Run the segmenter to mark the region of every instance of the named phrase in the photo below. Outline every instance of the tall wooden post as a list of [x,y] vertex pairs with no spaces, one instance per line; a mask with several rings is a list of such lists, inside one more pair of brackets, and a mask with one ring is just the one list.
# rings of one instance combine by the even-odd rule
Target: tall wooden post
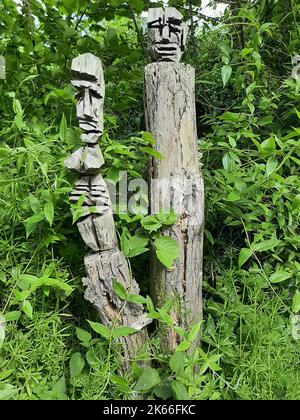
[[121,300],[114,290],[113,281],[117,280],[129,294],[139,294],[138,284],[132,276],[126,259],[119,248],[115,229],[111,203],[107,186],[99,171],[104,162],[98,143],[103,131],[103,107],[105,88],[102,68],[100,59],[88,53],[75,58],[72,63],[72,83],[77,90],[77,116],[82,133],[81,138],[83,146],[72,154],[65,162],[66,167],[81,174],[70,197],[71,203],[77,203],[83,194],[84,198],[81,217],[76,225],[84,242],[89,249],[89,253],[84,260],[86,275],[82,282],[86,287],[85,298],[94,305],[98,312],[102,323],[108,327],[128,326],[136,329],[136,333],[120,338],[124,352],[123,367],[127,368],[138,350],[143,346],[148,336],[145,327],[151,320],[145,316],[142,305]]
[[[170,270],[164,267],[153,255],[151,267],[151,278],[154,300],[160,308],[168,298],[175,298],[171,314],[178,325],[185,328],[202,319],[202,298],[201,294],[204,210],[204,187],[198,159],[195,105],[195,76],[193,67],[178,62],[185,45],[187,28],[180,13],[172,7],[164,9],[159,8],[149,9],[149,48],[153,56],[157,61],[146,66],[144,80],[146,127],[153,135],[156,141],[156,149],[162,156],[162,160],[151,156],[150,165],[151,199],[151,213],[157,213],[160,209],[168,211],[168,207],[173,208],[178,215],[178,222],[173,226],[164,230],[163,234],[168,235],[177,240],[179,246],[180,254]],[[180,338],[176,333],[169,330],[162,335],[162,348],[173,351]]]

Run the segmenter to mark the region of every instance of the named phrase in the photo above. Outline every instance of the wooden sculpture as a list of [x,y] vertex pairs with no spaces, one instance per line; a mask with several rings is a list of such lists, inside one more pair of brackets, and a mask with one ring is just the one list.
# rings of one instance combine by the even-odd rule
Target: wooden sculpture
[[100,59],[90,53],[86,53],[75,58],[72,62],[72,83],[77,91],[77,116],[82,133],[81,139],[85,145],[73,153],[65,162],[65,166],[71,170],[78,172],[80,176],[70,197],[71,203],[77,203],[81,196],[84,195],[84,200],[82,208],[82,215],[77,224],[78,229],[83,240],[90,252],[84,259],[86,275],[82,282],[86,287],[85,298],[95,306],[103,324],[109,327],[116,326],[128,326],[136,329],[137,333],[121,338],[124,351],[124,367],[128,366],[131,359],[146,341],[147,332],[143,327],[149,323],[150,319],[145,316],[142,305],[134,303],[125,302],[118,297],[113,288],[113,280],[115,279],[122,284],[129,294],[139,294],[139,288],[129,269],[127,260],[119,249],[108,188],[99,171],[104,161],[98,142],[103,132],[103,106],[105,90],[102,66]]
[[[156,141],[156,149],[162,156],[162,160],[151,156],[150,165],[150,182],[155,186],[164,184],[164,188],[151,188],[151,213],[156,213],[161,209],[167,211],[172,207],[179,216],[178,221],[174,226],[164,230],[163,234],[172,237],[178,242],[180,254],[170,270],[166,268],[153,256],[151,268],[151,280],[154,300],[159,307],[169,298],[174,299],[172,314],[173,318],[178,325],[186,328],[202,319],[202,308],[201,286],[202,280],[202,252],[204,213],[204,187],[199,165],[199,159],[197,149],[197,139],[195,105],[195,73],[192,66],[178,63],[185,47],[188,26],[183,22],[183,16],[175,9],[171,7],[165,9],[157,8],[149,9],[149,47],[156,62],[146,65],[144,79],[146,127],[153,135]],[[161,339],[162,348],[173,351],[180,337],[169,329]],[[165,207],[164,193],[169,190],[169,207]]]

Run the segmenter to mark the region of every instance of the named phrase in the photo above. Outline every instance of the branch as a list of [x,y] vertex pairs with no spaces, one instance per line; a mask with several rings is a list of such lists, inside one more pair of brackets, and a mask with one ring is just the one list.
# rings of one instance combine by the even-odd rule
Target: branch
[[88,4],[84,9],[81,15],[76,23],[74,30],[75,29],[76,31],[83,18],[84,14],[85,14],[88,7]]
[[136,19],[134,11],[130,3],[127,3],[127,5],[130,11],[131,15],[135,28],[138,38],[139,41],[141,45],[143,51],[146,57],[148,57],[148,55],[144,45],[142,36]]

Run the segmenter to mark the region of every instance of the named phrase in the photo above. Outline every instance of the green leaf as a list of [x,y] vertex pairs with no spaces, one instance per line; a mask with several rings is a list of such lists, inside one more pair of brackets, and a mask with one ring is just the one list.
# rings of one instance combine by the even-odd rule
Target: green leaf
[[152,148],[148,147],[142,147],[141,150],[142,151],[158,159],[162,159],[163,157],[159,152]]
[[134,388],[135,391],[141,391],[141,392],[150,390],[150,389],[159,384],[161,380],[160,379],[159,374],[157,370],[153,368],[149,368],[145,369],[140,377],[137,382]]
[[188,335],[188,341],[193,342],[197,337],[200,331],[201,325],[202,325],[202,321],[199,322],[193,326],[192,327]]
[[99,334],[103,337],[105,338],[109,338],[110,336],[110,330],[105,326],[99,323],[93,322],[88,320],[88,322],[93,330]]
[[14,386],[10,384],[4,383],[5,384],[0,384],[0,400],[8,400],[17,392],[17,388]]
[[286,280],[292,277],[292,273],[290,273],[282,270],[274,273],[270,276],[270,282],[274,283],[278,283]]
[[130,258],[139,255],[148,251],[148,248],[146,248],[147,243],[148,245],[149,239],[146,237],[141,235],[135,234],[137,235],[132,236],[124,231],[123,232],[121,236],[121,247],[123,252],[126,257]]
[[26,238],[28,238],[36,229],[40,221],[44,220],[44,214],[36,214],[26,219],[24,222],[26,225]]
[[9,311],[11,312],[7,312],[4,316],[6,322],[8,322],[18,320],[21,314],[21,312],[19,311]]
[[156,250],[156,254],[161,263],[167,267],[169,269],[171,268],[175,259],[178,258],[179,254],[179,249],[178,244],[176,240],[168,236],[162,236],[160,237],[154,241],[154,246]]
[[50,225],[51,227],[53,222],[54,216],[54,208],[53,203],[51,200],[44,205],[44,214],[47,221],[48,221]]
[[126,326],[123,326],[115,328],[114,327],[112,335],[113,339],[115,339],[121,337],[130,335],[137,332],[138,331],[134,328]]
[[271,157],[268,158],[266,165],[266,172],[267,176],[268,176],[273,173],[276,169],[278,165],[278,161],[276,157],[271,156]]
[[78,327],[76,327],[76,334],[79,340],[83,342],[87,342],[91,340],[91,334],[89,332]]
[[300,291],[298,290],[297,289],[294,295],[292,307],[292,311],[295,313],[296,313],[300,311]]
[[173,381],[172,383],[172,387],[174,394],[176,400],[188,400],[190,399],[186,388],[182,383],[177,381]]
[[227,153],[224,154],[222,160],[223,166],[226,171],[231,171],[234,165],[234,161],[230,155],[228,151]]
[[204,232],[205,237],[206,237],[211,244],[214,245],[214,239],[211,233],[209,233],[211,232],[205,229]]
[[176,352],[181,352],[186,350],[190,348],[191,344],[188,340],[185,340],[179,344],[176,348]]
[[113,289],[117,296],[123,300],[126,300],[127,296],[127,292],[123,285],[115,279],[113,279]]
[[165,400],[166,400],[172,397],[173,393],[172,391],[171,384],[163,383],[156,385],[153,389],[154,394],[159,398]]
[[208,367],[212,370],[214,371],[218,371],[222,369],[221,368],[216,362],[220,359],[222,355],[218,354],[219,355],[214,355],[210,356],[207,360]]
[[239,201],[241,198],[240,194],[238,192],[234,191],[233,191],[229,193],[227,197],[227,200],[231,202]]
[[257,243],[252,244],[251,247],[255,252],[261,252],[266,251],[272,249],[277,246],[281,243],[281,241],[276,239],[270,239],[272,240],[268,240]]
[[69,363],[70,373],[70,378],[73,383],[73,380],[79,377],[85,365],[85,363],[80,353],[78,352],[77,352],[72,355]]
[[241,268],[252,255],[253,254],[253,250],[249,248],[242,248],[239,254],[238,263],[239,268]]
[[169,365],[172,371],[176,373],[178,375],[182,375],[184,371],[184,367],[186,358],[186,356],[185,352],[175,352],[171,357],[169,361]]
[[31,319],[32,319],[33,309],[31,303],[27,300],[26,299],[23,303],[22,308],[23,312]]
[[147,301],[143,296],[135,294],[129,294],[127,298],[128,302],[130,302],[140,304],[146,304],[147,302]]
[[156,216],[152,215],[148,216],[147,216],[142,219],[141,220],[141,224],[145,230],[149,231],[150,233],[156,231],[157,231],[162,227],[163,223],[163,221],[157,219]]
[[18,99],[14,99],[13,102],[13,109],[16,114],[22,115],[23,113],[22,107],[20,101]]
[[224,65],[222,68],[222,75],[223,87],[225,87],[230,78],[232,74],[232,70],[231,66],[227,65]]

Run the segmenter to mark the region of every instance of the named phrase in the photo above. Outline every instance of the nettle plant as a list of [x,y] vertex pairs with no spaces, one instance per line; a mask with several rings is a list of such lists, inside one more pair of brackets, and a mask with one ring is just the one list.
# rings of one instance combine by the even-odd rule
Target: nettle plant
[[[158,353],[156,340],[154,336],[149,343],[145,343],[145,348],[141,348],[132,362],[131,370],[124,373],[116,374],[120,367],[120,349],[118,345],[118,338],[137,332],[134,328],[112,325],[111,329],[97,322],[87,321],[92,329],[99,336],[93,339],[90,332],[81,328],[76,328],[76,333],[82,347],[88,349],[83,356],[81,351],[74,353],[70,360],[70,384],[73,391],[73,396],[83,388],[89,381],[89,372],[102,378],[102,386],[98,393],[99,398],[107,393],[111,386],[115,389],[116,394],[126,394],[130,399],[138,395],[149,398],[153,397],[165,400],[172,398],[179,400],[194,399],[219,399],[221,390],[226,382],[218,373],[221,369],[218,363],[222,355],[217,353],[208,355],[200,348],[193,345],[199,335],[202,322],[197,323],[186,330],[177,326],[172,319],[170,312],[173,304],[172,300],[167,301],[161,309],[155,309],[151,298],[128,293],[120,283],[115,280],[113,284],[114,292],[125,302],[133,302],[145,305],[148,317],[155,320],[159,327],[165,327],[173,329],[178,333],[182,340],[172,355]],[[150,358],[157,367],[142,368],[143,362],[147,362]],[[149,344],[152,350],[149,354]],[[101,362],[106,361],[104,367]]]

